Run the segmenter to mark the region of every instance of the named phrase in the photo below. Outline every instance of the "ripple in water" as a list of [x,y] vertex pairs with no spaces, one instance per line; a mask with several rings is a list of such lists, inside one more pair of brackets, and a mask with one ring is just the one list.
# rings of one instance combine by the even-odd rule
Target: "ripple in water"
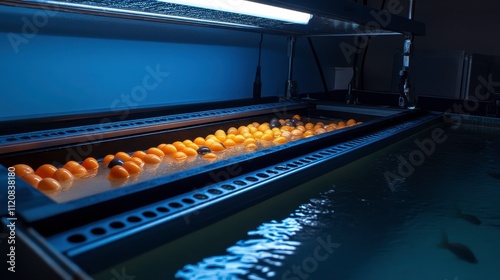
[[274,221],[260,225],[256,230],[248,232],[248,235],[255,238],[245,240],[241,240],[226,250],[228,254],[223,256],[216,256],[207,258],[195,265],[187,265],[176,273],[175,278],[186,279],[264,279],[275,276],[274,267],[280,267],[285,256],[293,254],[300,242],[289,240],[291,236],[303,228],[298,221],[292,218],[287,218],[280,222]]
[[[286,257],[294,254],[297,249],[302,243],[295,240],[307,240],[318,235],[317,231],[328,228],[329,222],[333,217],[333,204],[330,198],[334,191],[332,190],[322,194],[319,198],[311,198],[308,203],[303,204],[287,218],[281,221],[271,221],[260,225],[257,229],[248,232],[248,239],[239,241],[234,245],[226,249],[227,255],[209,257],[194,265],[186,265],[174,275],[180,279],[266,279],[276,276],[276,270],[284,265]],[[290,239],[294,236],[295,241]]]

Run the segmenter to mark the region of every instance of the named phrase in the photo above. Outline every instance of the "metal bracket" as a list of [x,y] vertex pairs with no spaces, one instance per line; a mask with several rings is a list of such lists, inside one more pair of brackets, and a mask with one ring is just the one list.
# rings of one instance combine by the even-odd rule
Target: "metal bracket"
[[288,69],[288,78],[285,85],[285,98],[286,100],[290,100],[294,97],[296,96],[296,84],[294,80],[293,82],[293,61],[295,49],[295,44],[296,38],[294,37],[288,37],[288,56],[289,60]]
[[[399,106],[403,108],[412,109],[416,107],[417,100],[418,98],[414,91],[411,89],[410,80],[410,60],[412,53],[413,35],[409,34],[410,35],[406,35],[403,50],[403,65],[401,70],[399,74],[400,76],[400,89]],[[413,20],[414,8],[414,1],[410,0],[410,6],[408,18]]]

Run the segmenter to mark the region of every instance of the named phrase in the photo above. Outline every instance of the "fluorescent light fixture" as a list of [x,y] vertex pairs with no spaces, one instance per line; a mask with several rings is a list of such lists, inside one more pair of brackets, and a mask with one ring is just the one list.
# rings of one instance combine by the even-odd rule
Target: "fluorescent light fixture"
[[265,18],[306,25],[313,16],[310,14],[296,11],[277,7],[244,0],[157,0],[161,2],[183,5],[207,9],[227,12]]
[[222,23],[220,21],[205,19],[188,18],[183,16],[178,16],[159,13],[153,12],[145,12],[129,9],[115,8],[111,7],[94,5],[65,2],[49,0],[46,0],[45,3],[59,6],[64,7],[68,7],[73,8],[79,10],[92,11],[108,13],[114,14],[133,15],[140,17],[155,18],[162,18],[170,20],[179,21],[188,20],[191,22],[196,22],[205,24],[209,24],[230,26],[242,28],[258,28],[257,26],[235,23],[230,23],[226,22]]

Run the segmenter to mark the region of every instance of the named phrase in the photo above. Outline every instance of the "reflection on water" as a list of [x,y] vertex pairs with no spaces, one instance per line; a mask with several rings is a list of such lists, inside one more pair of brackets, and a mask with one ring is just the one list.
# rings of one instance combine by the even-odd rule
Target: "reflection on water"
[[282,261],[286,255],[293,254],[297,246],[301,244],[300,242],[287,240],[303,227],[299,223],[295,218],[287,218],[280,222],[274,221],[260,225],[256,230],[248,232],[248,236],[253,238],[245,240],[241,240],[227,249],[227,255],[210,257],[195,265],[187,265],[181,270],[176,273],[176,278],[189,279],[205,279],[209,278],[228,279],[238,279],[238,275],[244,276],[249,279],[264,279],[260,277],[272,277],[276,274],[272,268],[282,266]]
[[[332,203],[328,196],[334,191],[332,190],[321,195],[322,198],[313,198],[307,203],[300,205],[296,211],[281,221],[272,221],[260,224],[256,230],[252,230],[247,233],[248,239],[239,241],[234,245],[226,249],[227,255],[209,257],[194,265],[190,264],[185,266],[175,274],[176,278],[185,279],[264,279],[275,277],[277,272],[284,265],[286,257],[294,254],[302,242],[296,240],[307,239],[318,236],[317,230],[328,228],[328,218],[333,212]],[[300,237],[295,236],[300,232]],[[295,240],[290,240],[293,235]]]

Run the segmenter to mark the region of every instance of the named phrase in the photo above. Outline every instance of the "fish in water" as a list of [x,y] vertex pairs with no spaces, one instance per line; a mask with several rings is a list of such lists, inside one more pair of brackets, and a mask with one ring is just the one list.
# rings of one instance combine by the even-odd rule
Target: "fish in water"
[[497,173],[489,172],[488,175],[493,178],[498,179],[500,180],[500,173]]
[[455,208],[455,216],[458,218],[460,218],[469,222],[473,224],[480,225],[481,223],[481,221],[476,217],[472,215],[464,213],[459,209],[457,208]]
[[439,245],[439,247],[449,250],[459,258],[465,261],[473,264],[478,263],[478,261],[475,256],[473,252],[466,246],[462,244],[458,243],[451,243],[448,241],[448,237],[446,233],[443,232],[443,234],[441,242]]

